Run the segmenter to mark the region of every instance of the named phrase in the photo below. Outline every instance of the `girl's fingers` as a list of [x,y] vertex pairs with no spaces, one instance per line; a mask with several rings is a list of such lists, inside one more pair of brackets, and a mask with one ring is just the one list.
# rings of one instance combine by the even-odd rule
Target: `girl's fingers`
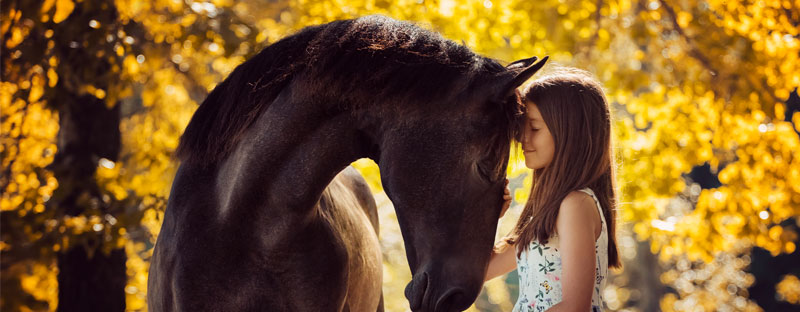
[[511,198],[510,191],[508,188],[509,180],[507,179],[505,179],[505,186],[503,198],[504,201],[503,206],[503,211],[509,207],[511,202],[512,196]]

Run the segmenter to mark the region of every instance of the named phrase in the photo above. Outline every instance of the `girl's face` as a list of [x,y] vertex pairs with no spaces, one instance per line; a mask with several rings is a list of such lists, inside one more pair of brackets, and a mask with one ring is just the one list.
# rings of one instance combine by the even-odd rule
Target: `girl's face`
[[537,105],[532,102],[527,102],[527,119],[523,130],[522,141],[522,146],[525,158],[526,166],[531,169],[540,169],[545,167],[552,161],[555,147],[553,138],[541,115]]

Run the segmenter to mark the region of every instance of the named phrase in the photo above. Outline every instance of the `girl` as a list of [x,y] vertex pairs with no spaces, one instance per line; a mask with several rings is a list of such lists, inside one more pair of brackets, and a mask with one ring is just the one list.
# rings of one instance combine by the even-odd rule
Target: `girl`
[[[508,273],[516,267],[519,274],[520,294],[513,311],[601,311],[603,306],[601,293],[609,267],[620,267],[615,236],[615,209],[617,202],[615,183],[615,162],[611,139],[611,123],[609,106],[599,83],[587,72],[572,68],[565,68],[532,82],[522,94],[527,111],[520,137],[527,167],[533,169],[533,183],[530,196],[513,231],[495,247],[487,271],[486,280]],[[511,200],[506,189],[504,212]]]

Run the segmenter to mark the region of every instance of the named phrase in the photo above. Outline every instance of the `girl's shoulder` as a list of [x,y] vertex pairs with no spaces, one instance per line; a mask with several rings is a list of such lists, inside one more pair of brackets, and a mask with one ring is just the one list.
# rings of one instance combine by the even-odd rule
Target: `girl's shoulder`
[[594,225],[601,224],[602,217],[596,204],[594,193],[588,188],[585,189],[572,191],[561,202],[556,223],[557,227],[564,226],[572,227],[577,226],[588,226],[593,229]]
[[597,209],[595,202],[595,195],[593,191],[589,187],[582,189],[578,190],[574,190],[567,194],[560,204],[560,209]]

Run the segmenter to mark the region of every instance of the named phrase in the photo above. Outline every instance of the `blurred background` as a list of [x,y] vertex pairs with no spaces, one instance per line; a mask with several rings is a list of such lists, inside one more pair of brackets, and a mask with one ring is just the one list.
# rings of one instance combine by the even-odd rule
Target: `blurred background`
[[[618,239],[625,266],[614,273],[603,292],[610,311],[798,311],[800,307],[800,254],[797,250],[800,207],[800,35],[800,0],[727,1],[719,0],[484,0],[480,1],[424,0],[315,0],[261,1],[123,0],[5,0],[0,3],[2,37],[0,99],[0,189],[1,311],[75,311],[90,306],[99,311],[144,311],[149,261],[177,165],[171,157],[183,129],[208,92],[238,65],[264,47],[306,26],[376,13],[411,21],[502,62],[548,54],[554,63],[587,69],[600,79],[613,106],[621,199]],[[386,311],[407,311],[409,306],[402,292],[410,276],[394,211],[380,184],[378,168],[370,159],[353,163],[369,181],[380,207]],[[489,282],[470,311],[509,311],[518,296],[516,272]],[[499,224],[498,238],[511,230],[530,189],[531,177],[518,158],[507,168],[515,203]]]

